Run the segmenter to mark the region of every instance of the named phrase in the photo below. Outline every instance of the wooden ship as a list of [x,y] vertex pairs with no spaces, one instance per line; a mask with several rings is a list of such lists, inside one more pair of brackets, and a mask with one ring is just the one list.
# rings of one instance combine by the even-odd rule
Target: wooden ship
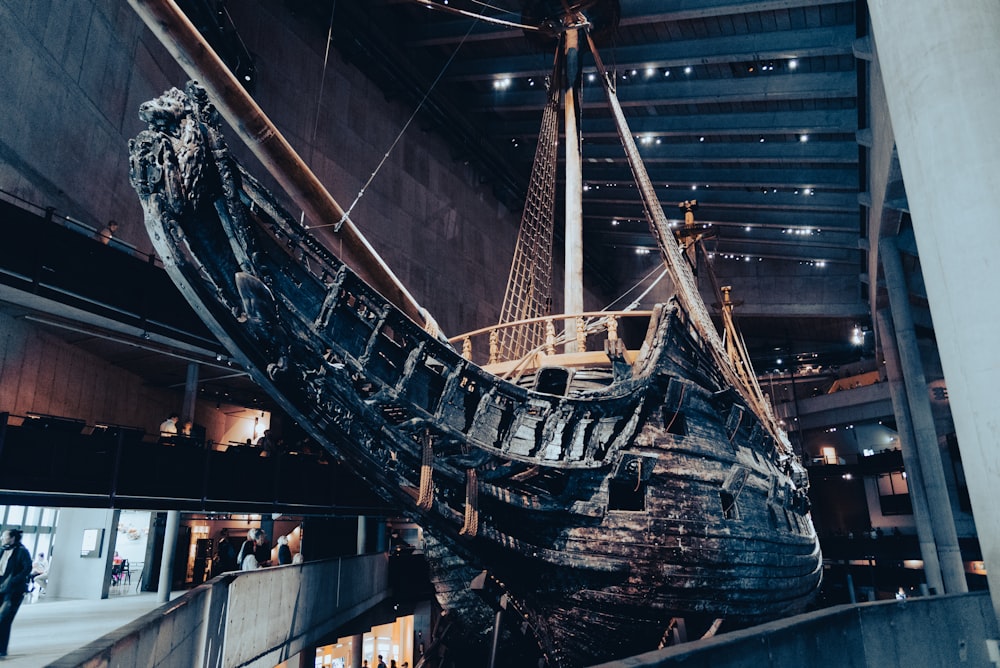
[[[211,92],[192,82],[142,106],[140,116],[149,126],[130,142],[130,179],[140,199],[153,245],[175,283],[237,362],[315,439],[423,527],[432,576],[441,608],[487,635],[497,610],[505,610],[537,643],[550,667],[584,666],[661,647],[679,617],[708,628],[713,619],[738,627],[801,612],[819,586],[822,560],[808,509],[807,479],[755,378],[732,322],[732,302],[720,295],[723,331],[718,332],[646,174],[609,78],[590,37],[586,12],[570,11],[554,22],[560,49],[590,45],[675,296],[647,312],[547,314],[545,293],[551,243],[559,107],[571,104],[572,93],[552,85],[500,324],[447,340],[352,227],[352,222],[281,142],[268,162],[311,217],[323,214],[341,226],[343,252],[337,257],[287,212],[232,158],[221,130],[220,109],[235,127],[255,137],[279,137],[260,112],[239,97],[239,86],[166,5],[132,0],[149,25]],[[624,317],[648,322],[641,344],[629,350],[617,333]],[[563,79],[564,59],[557,58],[554,80]]]

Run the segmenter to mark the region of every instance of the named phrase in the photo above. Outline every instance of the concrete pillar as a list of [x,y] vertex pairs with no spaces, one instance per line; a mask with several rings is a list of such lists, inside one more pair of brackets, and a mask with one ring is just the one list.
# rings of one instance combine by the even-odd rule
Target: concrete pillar
[[997,128],[1000,88],[996,84],[1000,63],[1000,4],[993,0],[964,0],[960,3],[902,2],[895,0],[868,0],[870,15],[902,172],[955,425],[995,612],[1000,616],[1000,513],[996,513],[996,491],[1000,486],[1000,426],[997,333],[1000,329],[1000,310],[994,308],[1000,228],[996,223],[1000,202],[997,176],[1000,172],[1000,133]]
[[167,519],[164,537],[164,542],[160,566],[157,599],[161,604],[169,601],[171,592],[174,552],[176,548],[180,517],[180,511],[172,510],[167,512]]
[[185,392],[181,416],[181,425],[186,421],[194,422],[195,410],[199,379],[199,367],[198,363],[190,362],[187,367],[187,373],[185,387]]
[[376,521],[377,530],[375,550],[377,552],[387,552],[389,547],[388,542],[388,533],[386,525],[386,518],[380,516]]
[[923,489],[926,495],[932,530],[944,584],[944,593],[962,593],[968,591],[960,549],[935,426],[909,302],[909,293],[898,251],[893,239],[883,239],[879,246],[880,254],[895,332],[899,364],[905,387],[915,448],[919,461]]
[[886,366],[886,374],[906,473],[908,486],[927,585],[940,595],[945,591],[923,480],[923,474],[916,448],[906,391],[897,351],[894,327],[889,313],[884,309],[877,312],[877,327]]
[[105,575],[103,579],[101,594],[102,599],[108,598],[111,586],[111,576],[114,563],[114,557],[117,545],[117,528],[120,516],[120,509],[114,509],[111,514],[110,522],[106,528],[108,548],[105,554]]
[[361,668],[363,659],[363,634],[356,634],[351,637],[351,668]]
[[[582,160],[578,126],[576,97],[580,89],[581,73],[579,59],[579,38],[577,30],[568,30],[565,35],[566,79],[563,91],[565,136],[565,247],[564,270],[564,313],[580,313],[584,310],[583,295]],[[576,341],[577,327],[575,320],[565,322],[566,352],[577,351]]]
[[[362,515],[357,517],[357,530],[356,553],[357,555],[361,555],[365,554],[366,550],[367,533],[366,526],[366,517]],[[357,665],[360,666],[360,661]]]

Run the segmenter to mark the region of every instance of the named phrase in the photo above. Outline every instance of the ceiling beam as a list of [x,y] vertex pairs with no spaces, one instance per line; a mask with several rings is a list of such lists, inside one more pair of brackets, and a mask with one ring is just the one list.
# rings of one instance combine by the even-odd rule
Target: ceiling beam
[[[744,190],[721,190],[693,191],[681,188],[657,188],[657,194],[669,218],[682,220],[683,214],[677,207],[680,201],[695,199],[701,204],[702,211],[696,214],[697,222],[704,222],[705,212],[728,208],[769,208],[773,210],[824,213],[856,213],[860,208],[851,192],[836,193],[822,192],[812,195],[795,195],[790,192],[763,193],[759,190],[748,192]],[[638,194],[635,188],[614,188],[603,187],[589,189],[584,196],[584,206],[638,202]],[[857,235],[857,226],[853,225],[851,230]]]
[[[665,137],[692,136],[708,135],[713,136],[765,136],[800,134],[852,134],[856,132],[858,121],[857,109],[844,110],[755,112],[724,114],[696,114],[629,118],[628,123],[633,134],[655,134]],[[514,120],[491,124],[489,129],[492,136],[507,138],[537,137],[539,129],[539,118],[532,118],[521,121]],[[611,118],[596,116],[584,116],[582,123],[582,131],[586,138],[618,138],[617,130]]]
[[[856,28],[852,25],[734,35],[694,40],[683,40],[626,47],[615,47],[614,54],[617,70],[639,69],[641,78],[646,67],[658,70],[654,76],[664,78],[663,69],[695,64],[761,63],[767,61],[852,54],[852,47],[856,37]],[[541,79],[551,73],[553,58],[551,54],[539,53],[504,57],[501,61],[494,57],[478,59],[456,60],[446,72],[445,80],[449,82],[478,81],[491,81],[503,76],[523,78],[530,77]],[[668,76],[682,76],[681,71],[673,72]],[[595,70],[592,65],[584,70]]]
[[[643,162],[648,165],[676,162],[683,163],[702,161],[717,163],[753,162],[758,164],[775,162],[788,163],[824,163],[857,165],[859,160],[858,146],[852,141],[767,141],[761,142],[708,142],[645,144],[640,143],[639,147]],[[620,144],[585,142],[583,146],[583,161],[625,162],[627,156]],[[640,136],[656,136],[655,131]]]
[[[776,210],[767,208],[757,209],[721,209],[710,212],[712,221],[728,222],[739,225],[772,225],[793,228],[811,227],[823,230],[857,230],[858,221],[856,214],[844,213],[810,213],[786,210]],[[584,203],[584,220],[609,221],[614,218],[645,219],[642,205],[637,202],[616,202],[600,204]],[[665,210],[670,211],[670,206],[664,205]]]
[[[827,72],[807,74],[775,75],[726,79],[630,83],[617,86],[617,96],[622,108],[655,106],[660,107],[699,104],[732,104],[747,102],[803,100],[856,99],[857,94],[857,74],[852,70],[841,72]],[[546,106],[544,90],[532,91],[492,90],[470,102],[469,111],[484,112],[537,112]],[[607,99],[599,86],[591,86],[584,89],[583,108],[607,107]]]
[[[722,16],[731,16],[763,12],[843,4],[843,0],[762,0],[755,2],[743,2],[729,0],[620,0],[621,18],[619,25],[623,27],[660,24]],[[412,26],[411,31],[413,37],[406,42],[406,47],[419,47],[452,45],[466,41],[479,42],[512,39],[524,39],[522,30],[479,21],[470,31],[470,19],[447,19]],[[520,21],[520,14],[512,12],[501,16],[509,20]],[[402,0],[395,5],[410,1]]]
[[[804,170],[800,168],[753,168],[743,169],[728,167],[724,169],[663,167],[655,164],[648,167],[647,171],[653,183],[681,184],[702,187],[746,188],[756,190],[776,188],[788,190],[797,188],[801,189],[840,190],[854,193],[854,205],[857,209],[858,169],[845,166],[834,166],[829,168]],[[616,183],[623,175],[621,170],[611,165],[587,163],[584,168],[584,182],[591,184]]]

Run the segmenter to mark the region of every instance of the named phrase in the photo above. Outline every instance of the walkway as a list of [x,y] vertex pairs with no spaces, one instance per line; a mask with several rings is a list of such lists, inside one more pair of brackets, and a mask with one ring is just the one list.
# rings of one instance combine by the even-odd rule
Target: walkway
[[[84,599],[51,599],[43,597],[36,601],[22,605],[13,623],[8,657],[0,660],[2,668],[36,668],[44,666],[149,612],[158,606],[156,593],[142,593],[137,595],[117,596],[102,600]],[[183,591],[172,592],[172,597],[181,596]]]

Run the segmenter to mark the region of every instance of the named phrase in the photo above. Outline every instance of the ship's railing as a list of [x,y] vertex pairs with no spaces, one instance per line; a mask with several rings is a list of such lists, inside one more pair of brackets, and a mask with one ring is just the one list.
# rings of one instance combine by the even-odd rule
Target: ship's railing
[[[625,357],[630,362],[634,360],[638,346],[629,346],[619,328],[623,319],[649,319],[654,313],[649,310],[599,311],[544,316],[494,325],[458,335],[449,339],[450,343],[460,348],[463,357],[480,365],[498,375],[514,371],[524,371],[554,364],[572,366],[576,364],[592,364],[599,360],[610,363],[604,351],[616,349],[620,340]],[[537,328],[540,323],[544,328],[544,338],[524,355],[516,358],[507,358],[500,347],[500,331],[518,328]],[[600,350],[587,350],[599,340],[604,342]],[[576,332],[572,339],[566,334],[567,330]],[[647,328],[641,328],[640,342]]]

